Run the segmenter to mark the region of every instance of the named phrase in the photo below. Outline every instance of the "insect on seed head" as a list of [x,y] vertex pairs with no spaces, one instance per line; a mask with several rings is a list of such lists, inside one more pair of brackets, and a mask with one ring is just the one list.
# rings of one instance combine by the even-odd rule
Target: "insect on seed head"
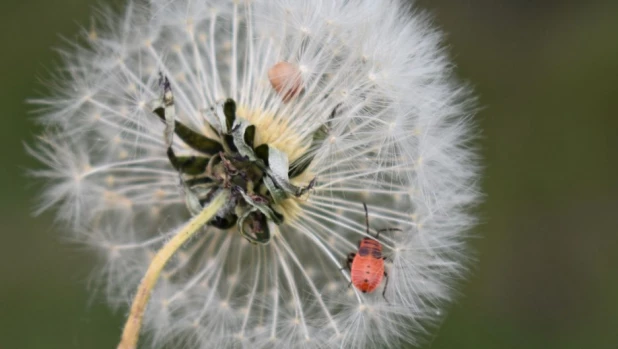
[[272,86],[281,97],[284,103],[288,102],[299,94],[303,90],[301,73],[297,65],[285,61],[281,61],[271,67],[268,72],[268,77]]

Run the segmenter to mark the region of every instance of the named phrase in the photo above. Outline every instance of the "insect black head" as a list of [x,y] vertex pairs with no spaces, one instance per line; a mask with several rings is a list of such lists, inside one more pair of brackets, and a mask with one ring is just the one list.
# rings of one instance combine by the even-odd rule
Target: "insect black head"
[[366,247],[360,247],[358,251],[358,255],[361,256],[365,256],[369,255],[370,251],[370,249]]

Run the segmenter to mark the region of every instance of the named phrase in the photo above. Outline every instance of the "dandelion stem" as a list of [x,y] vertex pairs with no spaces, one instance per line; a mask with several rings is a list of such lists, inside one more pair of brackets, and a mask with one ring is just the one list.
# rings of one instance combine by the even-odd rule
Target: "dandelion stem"
[[215,197],[199,214],[195,216],[170,240],[157,252],[143,278],[138,288],[134,299],[132,305],[129,316],[126,322],[118,349],[136,349],[143,316],[152,291],[163,269],[168,261],[180,247],[211,219],[227,200],[229,195],[228,191],[224,190]]

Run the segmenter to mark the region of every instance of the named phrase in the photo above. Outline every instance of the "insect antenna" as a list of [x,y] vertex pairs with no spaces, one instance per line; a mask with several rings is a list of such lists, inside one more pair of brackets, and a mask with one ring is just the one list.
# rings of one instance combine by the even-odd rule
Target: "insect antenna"
[[377,230],[377,233],[376,238],[378,237],[381,232],[390,231],[397,231],[402,232],[403,230],[399,228],[385,228],[383,229]]
[[[367,206],[366,203],[363,202],[364,209],[365,211],[366,225],[367,235],[370,235],[369,225],[368,212]],[[396,228],[383,228],[385,229],[376,230],[376,235],[375,237],[377,240],[381,232],[388,231],[402,231],[402,229]]]
[[[366,231],[367,235],[370,235],[369,222],[368,215],[368,211],[367,206],[365,202],[363,202],[364,210],[365,210],[366,226]],[[377,239],[377,236],[376,237]]]

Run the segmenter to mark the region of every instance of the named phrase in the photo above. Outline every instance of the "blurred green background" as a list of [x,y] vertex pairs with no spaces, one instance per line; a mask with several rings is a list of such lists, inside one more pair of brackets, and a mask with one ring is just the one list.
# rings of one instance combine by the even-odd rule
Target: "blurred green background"
[[[481,142],[485,170],[482,185],[487,196],[479,210],[482,224],[474,231],[478,262],[470,278],[460,287],[461,295],[440,328],[424,348],[618,348],[618,90],[618,1],[566,4],[560,1],[482,0],[420,0],[418,5],[431,11],[448,36],[451,54],[457,63],[459,76],[474,85],[484,108],[475,118],[483,132]],[[38,130],[24,100],[42,89],[37,77],[45,77],[57,58],[50,47],[63,47],[61,35],[71,38],[82,24],[87,27],[94,0],[2,0],[0,14],[0,95],[1,117],[5,122],[0,128],[0,186],[0,224],[2,231],[0,247],[0,349],[61,348],[115,348],[122,324],[122,312],[114,313],[102,301],[87,294],[88,274],[94,262],[85,251],[60,238],[48,214],[35,218],[30,215],[37,189],[24,174],[39,165],[24,153],[23,143],[32,143]]]

